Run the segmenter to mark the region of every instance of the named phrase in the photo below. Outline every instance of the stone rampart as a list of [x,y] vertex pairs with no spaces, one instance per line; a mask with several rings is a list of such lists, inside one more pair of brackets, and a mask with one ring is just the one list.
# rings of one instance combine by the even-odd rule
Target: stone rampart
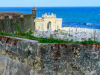
[[5,18],[4,19],[0,19],[0,32],[14,33],[16,33],[20,31],[21,32],[25,32],[29,29],[33,31],[34,31],[34,21],[32,17],[32,14],[26,14],[25,16],[24,14],[22,18],[20,15],[14,15],[8,16],[10,15],[3,16],[1,16]]
[[34,42],[26,41],[21,40],[12,38],[10,37],[0,36],[0,70],[0,74],[3,75],[5,74],[10,75],[99,75],[100,66],[99,61],[100,63],[100,44],[91,45],[87,45],[81,44],[82,45],[76,44],[62,44],[44,43],[38,43]]

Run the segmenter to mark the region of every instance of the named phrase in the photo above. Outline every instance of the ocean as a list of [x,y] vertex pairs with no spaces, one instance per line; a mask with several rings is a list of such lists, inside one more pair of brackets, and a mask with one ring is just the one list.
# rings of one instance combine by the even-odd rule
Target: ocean
[[[100,7],[36,7],[37,9],[37,14],[36,12],[37,16],[36,14],[37,17],[42,17],[42,14],[46,14],[45,13],[49,14],[53,13],[56,14],[57,18],[62,18],[62,27],[67,26],[75,27],[86,28],[100,29]],[[27,13],[31,14],[32,12],[32,7],[0,7],[0,12],[16,12]]]

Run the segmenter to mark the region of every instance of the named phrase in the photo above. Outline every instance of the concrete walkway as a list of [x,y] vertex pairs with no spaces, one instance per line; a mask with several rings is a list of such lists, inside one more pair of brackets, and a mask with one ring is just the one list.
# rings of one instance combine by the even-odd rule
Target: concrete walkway
[[[38,43],[38,41],[34,40],[27,39],[15,37],[7,36],[5,37],[10,37],[16,39],[18,39],[30,42],[34,42]],[[2,34],[2,36],[3,36],[3,35]]]

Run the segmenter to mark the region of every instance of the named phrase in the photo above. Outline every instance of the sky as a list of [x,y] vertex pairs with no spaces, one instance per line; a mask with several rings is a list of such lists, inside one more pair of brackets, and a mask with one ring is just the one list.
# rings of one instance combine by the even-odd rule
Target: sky
[[96,6],[100,6],[100,0],[0,0],[0,7],[34,7],[32,6],[41,7],[81,7],[79,6],[83,7],[88,6],[89,7],[94,6],[98,7]]

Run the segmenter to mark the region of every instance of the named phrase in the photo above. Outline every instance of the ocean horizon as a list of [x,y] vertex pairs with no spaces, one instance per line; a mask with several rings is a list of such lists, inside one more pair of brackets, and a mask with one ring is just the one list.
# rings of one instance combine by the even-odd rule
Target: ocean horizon
[[[75,26],[82,28],[87,28],[100,29],[100,7],[36,7],[37,9],[36,17],[42,17],[42,14],[48,13],[46,14],[52,14],[50,13],[56,14],[57,18],[62,18],[62,27],[66,26],[77,27]],[[32,14],[32,8],[34,7],[0,7],[0,12],[16,12],[25,13]]]

